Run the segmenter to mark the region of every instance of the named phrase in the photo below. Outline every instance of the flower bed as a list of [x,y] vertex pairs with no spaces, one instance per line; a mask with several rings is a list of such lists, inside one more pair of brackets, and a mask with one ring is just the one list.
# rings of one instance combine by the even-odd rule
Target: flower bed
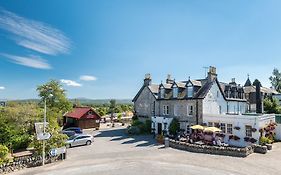
[[170,139],[169,142],[170,147],[177,149],[183,150],[191,152],[201,153],[210,154],[221,155],[237,157],[246,157],[252,153],[253,153],[253,150],[251,146],[245,147],[246,148],[227,147],[212,146],[206,145],[199,145],[182,142],[177,141]]

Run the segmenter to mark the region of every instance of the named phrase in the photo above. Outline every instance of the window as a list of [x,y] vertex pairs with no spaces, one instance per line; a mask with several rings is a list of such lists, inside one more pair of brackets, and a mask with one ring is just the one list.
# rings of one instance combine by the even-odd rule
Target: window
[[92,111],[88,111],[88,115],[92,115],[94,113]]
[[217,91],[217,98],[219,98],[219,91]]
[[165,89],[162,87],[161,86],[160,93],[160,98],[164,98]]
[[212,122],[208,122],[208,127],[213,127],[213,123]]
[[221,123],[220,126],[220,128],[224,134],[226,132],[226,128],[225,123]]
[[189,98],[193,97],[193,86],[188,86],[187,89],[187,97]]
[[164,105],[163,108],[163,115],[169,115],[169,106],[168,105]]
[[218,123],[214,123],[214,127],[215,127],[219,128],[220,126],[220,124]]
[[177,98],[178,96],[178,89],[179,88],[175,87],[173,89],[173,98]]
[[219,114],[223,113],[222,112],[222,109],[220,105],[219,107]]
[[193,106],[191,105],[192,106],[188,106],[188,115],[193,115]]
[[228,134],[232,134],[233,133],[233,129],[232,124],[227,124],[227,132]]
[[245,127],[246,133],[246,137],[252,137],[252,126],[246,125]]

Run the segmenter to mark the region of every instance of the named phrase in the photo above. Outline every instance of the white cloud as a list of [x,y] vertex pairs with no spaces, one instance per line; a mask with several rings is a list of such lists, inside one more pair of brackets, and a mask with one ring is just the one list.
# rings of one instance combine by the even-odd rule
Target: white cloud
[[5,87],[4,86],[0,86],[0,90],[5,90]]
[[81,84],[80,84],[72,80],[61,79],[61,81],[60,79],[61,83],[68,85],[66,86],[80,87],[83,85]]
[[24,18],[6,10],[0,9],[0,28],[1,28],[15,35],[13,38],[17,44],[24,47],[38,52],[50,55],[57,55],[63,53],[69,53],[70,48],[71,44],[70,40],[59,30],[50,26],[47,24],[37,21]]
[[98,79],[94,76],[86,75],[82,75],[81,77],[80,75],[80,80],[87,81],[94,81]]
[[19,56],[7,54],[2,53],[1,55],[5,57],[10,59],[13,63],[29,67],[40,69],[50,69],[52,68],[45,59],[42,59],[41,57],[33,55],[31,55],[27,57],[23,56]]

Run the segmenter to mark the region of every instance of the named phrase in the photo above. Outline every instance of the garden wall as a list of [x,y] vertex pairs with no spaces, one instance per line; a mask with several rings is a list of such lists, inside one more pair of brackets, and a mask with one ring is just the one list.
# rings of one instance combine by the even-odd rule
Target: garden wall
[[[5,163],[1,165],[0,166],[0,174],[4,174],[19,170],[25,168],[38,166],[42,165],[42,157],[40,156],[23,156],[25,157],[16,158],[12,161],[14,162]],[[62,156],[60,154],[59,156],[53,157],[47,157],[45,161],[46,164],[61,160],[62,160]]]
[[243,148],[225,147],[212,146],[204,145],[199,145],[182,142],[177,141],[170,139],[169,142],[169,146],[173,148],[187,151],[192,152],[209,154],[222,155],[226,156],[241,157],[246,157],[252,153],[253,153],[253,148],[250,146]]

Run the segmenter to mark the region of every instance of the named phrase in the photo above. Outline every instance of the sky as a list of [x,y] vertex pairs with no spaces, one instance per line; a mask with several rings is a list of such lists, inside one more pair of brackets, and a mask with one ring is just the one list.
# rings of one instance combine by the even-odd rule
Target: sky
[[38,98],[36,87],[53,79],[60,81],[66,90],[69,98],[111,99],[109,98],[124,99],[133,98],[143,84],[143,79],[146,72],[151,74],[153,83],[161,83],[169,73],[176,81],[205,78],[205,67],[216,66],[219,81],[230,82],[232,78],[236,78],[237,83],[244,84],[248,73],[251,80],[259,79],[263,86],[270,86],[269,78],[274,68],[281,68],[281,13],[280,9],[281,1],[223,0],[172,0],[59,0],[50,0],[46,1],[30,0],[20,1],[16,0],[0,1],[0,99],[15,99]]

